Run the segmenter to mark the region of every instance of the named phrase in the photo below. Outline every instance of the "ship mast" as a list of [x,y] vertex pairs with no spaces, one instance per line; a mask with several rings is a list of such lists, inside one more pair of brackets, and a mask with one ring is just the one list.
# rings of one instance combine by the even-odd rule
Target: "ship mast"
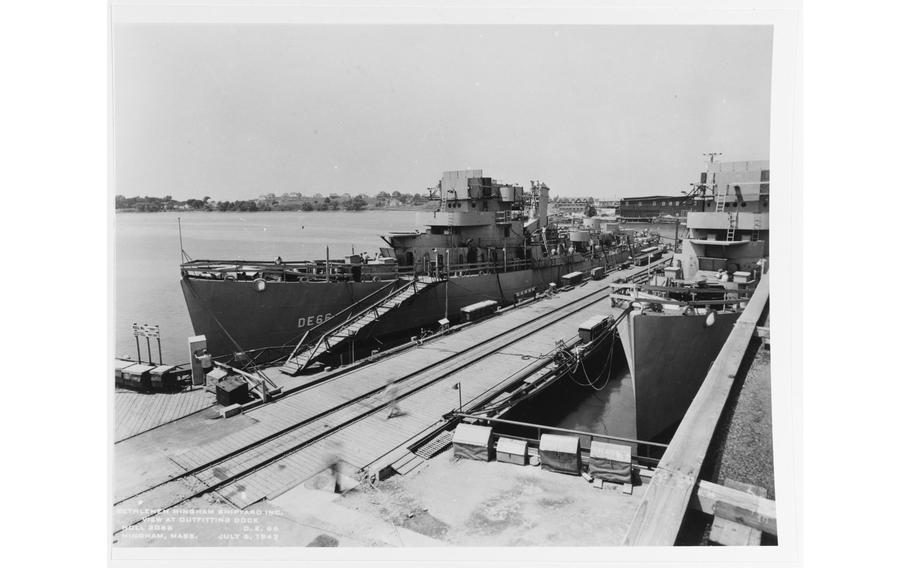
[[707,172],[711,179],[706,181],[710,183],[713,197],[716,199],[717,195],[716,178],[716,173],[713,166],[716,156],[721,156],[723,152],[710,152],[701,154],[708,158],[706,173]]
[[706,169],[702,178],[698,183],[691,183],[692,188],[689,192],[683,191],[686,197],[693,197],[697,201],[701,201],[701,211],[704,212],[708,189],[711,189],[712,197],[716,199],[717,190],[716,189],[716,173],[713,166],[716,157],[722,155],[722,152],[710,152],[701,154],[707,158],[706,163]]

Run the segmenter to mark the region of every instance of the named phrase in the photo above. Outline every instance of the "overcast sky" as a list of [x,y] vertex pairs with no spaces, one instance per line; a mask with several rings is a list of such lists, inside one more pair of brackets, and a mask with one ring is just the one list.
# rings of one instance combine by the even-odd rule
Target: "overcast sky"
[[703,165],[702,152],[723,152],[725,160],[766,160],[769,156],[771,50],[771,27],[696,26],[446,26],[140,25],[116,25],[113,38],[115,193],[229,200],[253,198],[264,193],[416,192],[435,184],[444,170],[482,168],[487,176],[528,186],[528,179],[543,179],[555,195],[609,197],[678,193],[694,181]]

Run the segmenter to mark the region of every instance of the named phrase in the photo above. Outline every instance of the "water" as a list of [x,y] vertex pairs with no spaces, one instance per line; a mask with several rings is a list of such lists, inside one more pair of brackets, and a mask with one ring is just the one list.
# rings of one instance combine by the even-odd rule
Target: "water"
[[[562,428],[636,439],[634,398],[632,378],[621,343],[617,336],[610,355],[607,341],[604,348],[593,353],[586,364],[587,374],[581,371],[561,379],[543,393],[514,408],[504,418],[512,420]],[[497,431],[508,432],[527,437],[529,432],[520,428],[497,427]],[[582,438],[582,446],[589,447],[590,439]]]
[[[378,211],[340,212],[268,212],[246,213],[237,212],[127,213],[117,214],[115,222],[114,296],[115,356],[136,357],[136,343],[131,331],[132,322],[160,325],[163,360],[167,363],[188,362],[187,337],[194,335],[179,284],[180,249],[177,218],[181,219],[184,250],[195,259],[225,259],[272,260],[279,256],[286,260],[320,259],[325,257],[325,247],[329,245],[331,257],[337,258],[354,251],[374,253],[386,245],[378,236],[390,231],[408,231],[417,227],[415,211]],[[147,359],[146,338],[140,338],[142,358]],[[158,360],[157,346],[152,339],[153,359]]]

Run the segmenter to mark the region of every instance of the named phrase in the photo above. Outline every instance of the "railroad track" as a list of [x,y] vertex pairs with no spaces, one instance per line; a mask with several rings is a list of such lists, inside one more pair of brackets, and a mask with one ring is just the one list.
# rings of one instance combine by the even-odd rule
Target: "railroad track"
[[[228,486],[257,471],[313,444],[386,408],[385,400],[364,410],[361,404],[385,390],[383,386],[363,391],[340,404],[320,411],[277,431],[188,469],[174,459],[184,472],[115,501],[114,507],[127,510],[120,522],[115,523],[114,535],[159,513]],[[527,329],[541,330],[567,317],[608,296],[612,291],[608,286],[579,297],[553,310],[530,319],[508,330],[497,334],[478,344],[410,372],[394,382],[407,386],[400,391],[399,399],[404,399],[498,352],[516,339],[530,334]],[[344,379],[345,375],[339,375],[307,387],[281,400],[307,393],[312,388],[325,386],[329,382]],[[631,280],[648,272],[646,267],[626,279]]]

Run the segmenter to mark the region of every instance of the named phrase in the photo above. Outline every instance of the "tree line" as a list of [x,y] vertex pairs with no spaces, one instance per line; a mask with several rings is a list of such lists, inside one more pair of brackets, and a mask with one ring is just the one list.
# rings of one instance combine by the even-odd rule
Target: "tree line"
[[362,193],[354,196],[331,194],[325,198],[320,194],[310,197],[296,193],[277,196],[269,194],[258,199],[216,201],[207,196],[200,199],[193,198],[182,201],[174,200],[169,194],[163,197],[143,196],[127,197],[123,195],[115,195],[115,210],[147,212],[192,210],[205,211],[242,211],[246,212],[265,211],[358,211],[363,209],[408,206],[421,206],[429,201],[428,197],[419,193],[409,194],[396,191],[390,192],[380,191],[374,198]]

